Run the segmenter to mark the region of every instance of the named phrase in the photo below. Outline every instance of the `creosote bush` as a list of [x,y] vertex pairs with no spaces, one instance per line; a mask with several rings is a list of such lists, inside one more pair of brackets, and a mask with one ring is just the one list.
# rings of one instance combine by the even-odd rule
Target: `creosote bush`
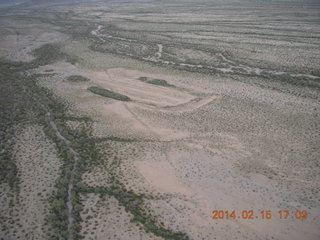
[[87,82],[91,80],[83,76],[79,75],[73,75],[68,77],[67,76],[66,80],[72,82]]
[[131,101],[131,99],[130,98],[126,96],[109,90],[101,88],[102,87],[91,86],[93,87],[89,87],[88,90],[95,94],[105,97],[110,98],[117,100],[124,101]]
[[161,79],[156,79],[144,77],[140,77],[139,80],[143,82],[155,85],[163,86],[168,87],[174,87],[174,85],[172,85],[166,82],[168,81]]

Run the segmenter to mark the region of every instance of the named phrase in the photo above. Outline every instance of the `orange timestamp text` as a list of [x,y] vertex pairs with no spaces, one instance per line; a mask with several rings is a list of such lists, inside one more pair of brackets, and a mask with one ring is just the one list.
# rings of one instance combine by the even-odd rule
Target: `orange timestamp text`
[[259,219],[271,219],[275,217],[281,219],[299,219],[303,220],[307,219],[310,213],[306,210],[293,210],[295,211],[285,210],[276,211],[266,210],[257,211],[251,210],[244,210],[240,211],[230,210],[232,211],[224,210],[213,210],[211,218],[214,219],[244,219],[248,220]]

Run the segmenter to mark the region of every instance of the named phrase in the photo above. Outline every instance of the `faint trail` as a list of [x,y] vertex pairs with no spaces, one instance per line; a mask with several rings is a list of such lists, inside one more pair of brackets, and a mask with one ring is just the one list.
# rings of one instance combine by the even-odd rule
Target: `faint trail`
[[158,137],[160,137],[158,133],[151,129],[149,125],[139,118],[139,116],[132,111],[127,104],[124,104],[124,105],[127,110],[133,117],[133,118],[143,126],[151,133]]
[[187,112],[191,112],[203,107],[209,104],[219,98],[219,96],[213,95],[215,96],[211,96],[202,98],[197,98],[193,99],[188,102],[174,106],[170,106],[160,110],[160,111],[165,112],[182,113]]
[[56,135],[60,140],[64,141],[69,150],[74,156],[74,162],[72,167],[69,181],[68,186],[67,208],[68,210],[68,240],[74,240],[73,235],[71,231],[71,227],[73,226],[75,218],[74,219],[73,210],[72,195],[74,184],[74,174],[76,169],[78,165],[79,155],[71,146],[71,142],[63,136],[62,136],[53,120],[51,118],[51,114],[52,113],[48,112],[47,115],[49,119],[51,127],[55,130]]
[[124,105],[127,110],[133,117],[137,121],[143,126],[149,130],[151,133],[152,131],[148,125],[143,121],[129,108],[127,104],[124,104]]
[[161,44],[157,44],[158,47],[158,51],[155,55],[156,59],[160,59],[162,57],[163,45]]

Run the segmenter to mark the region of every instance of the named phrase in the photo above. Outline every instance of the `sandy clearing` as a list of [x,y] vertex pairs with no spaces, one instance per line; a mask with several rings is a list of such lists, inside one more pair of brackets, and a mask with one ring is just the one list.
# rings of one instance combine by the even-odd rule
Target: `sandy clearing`
[[134,100],[147,104],[155,105],[160,107],[169,106],[173,106],[185,103],[194,99],[194,96],[182,91],[172,88],[164,87],[151,84],[144,83],[137,80],[139,77],[144,76],[144,73],[140,72],[123,69],[111,69],[105,72],[94,72],[92,82],[98,84],[103,87],[111,90],[128,96]]
[[185,194],[189,194],[192,192],[188,188],[182,185],[179,181],[175,174],[175,171],[169,163],[164,161],[154,162],[147,162],[141,161],[139,162],[135,162],[135,165],[140,172],[148,182],[163,193],[172,193]]
[[[101,106],[104,115],[109,115],[109,114],[113,115],[113,118],[117,119],[121,119],[127,123],[126,125],[124,124],[123,126],[125,130],[127,124],[127,126],[132,130],[130,131],[135,131],[143,133],[154,133],[150,128],[148,125],[135,115],[132,112],[128,106],[130,105],[119,101],[115,101],[111,103],[103,106]],[[117,124],[116,121],[115,124]]]
[[141,137],[156,138],[163,141],[182,139],[189,137],[189,133],[185,131],[170,129],[172,128],[161,127],[156,123],[146,117],[139,114],[138,109],[142,109],[140,103],[125,103],[118,101],[113,101],[108,104],[103,105],[98,108],[101,109],[100,113],[106,118],[110,118],[115,119],[114,121],[110,122],[108,128],[113,129],[118,129],[120,130],[116,133],[116,137],[120,133],[133,133],[136,137],[140,136]]

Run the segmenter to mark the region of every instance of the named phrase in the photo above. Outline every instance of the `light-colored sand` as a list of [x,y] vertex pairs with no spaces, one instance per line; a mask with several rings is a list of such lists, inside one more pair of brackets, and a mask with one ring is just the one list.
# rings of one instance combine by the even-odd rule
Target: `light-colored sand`
[[[92,169],[84,174],[83,181],[91,187],[108,185],[110,175],[106,171],[110,167],[127,188],[137,193],[152,194],[155,198],[146,200],[147,209],[170,229],[187,233],[191,239],[291,239],[319,239],[319,167],[317,163],[319,158],[319,112],[318,89],[288,84],[286,79],[263,79],[260,75],[265,68],[271,76],[279,76],[281,72],[308,74],[317,69],[318,61],[316,40],[319,36],[318,26],[313,21],[316,9],[299,9],[308,16],[296,18],[292,9],[273,7],[274,12],[286,20],[279,23],[259,6],[256,11],[245,8],[240,9],[251,14],[238,15],[238,9],[228,5],[226,9],[210,4],[196,7],[200,12],[191,13],[185,5],[169,6],[180,14],[168,11],[158,14],[158,9],[152,4],[146,4],[141,10],[143,14],[132,13],[132,5],[114,4],[112,8],[96,7],[76,7],[72,10],[79,14],[74,18],[94,22],[88,32],[90,36],[65,43],[63,50],[79,60],[76,64],[61,62],[39,68],[36,72],[42,73],[47,69],[53,69],[56,75],[40,79],[41,84],[51,89],[70,104],[70,113],[78,116],[87,115],[93,119],[93,135],[97,137],[120,137],[124,142],[108,140],[99,144],[103,157],[101,165]],[[81,213],[84,219],[89,215],[93,217],[82,222],[82,233],[88,232],[86,239],[105,239],[107,235],[114,239],[139,239],[140,231],[130,223],[131,215],[124,212],[115,199],[103,199],[94,194],[82,196],[86,209]],[[243,211],[252,209],[257,213],[262,210],[273,210],[274,216],[271,220],[211,219],[213,210]],[[99,86],[129,96],[133,101],[123,102],[93,94],[86,89],[91,86]],[[309,210],[310,216],[307,220],[279,219],[278,210]],[[176,87],[166,87],[149,84],[139,80],[140,77],[165,80]],[[63,80],[70,75],[83,75],[91,80],[85,83],[71,83]],[[205,72],[205,66],[222,69],[219,74]],[[254,21],[259,15],[264,16],[262,21]],[[14,33],[7,36],[7,42],[13,39]],[[232,75],[222,74],[223,71],[237,73]],[[188,68],[198,72],[185,71],[180,68]],[[117,166],[111,166],[113,160],[117,160]],[[142,238],[153,238],[144,234]],[[296,23],[303,19],[302,25]]]
[[186,92],[180,91],[174,88],[163,87],[151,84],[144,83],[138,80],[139,77],[143,77],[145,73],[137,71],[122,69],[111,69],[106,72],[95,72],[93,75],[93,82],[98,84],[103,87],[111,90],[128,96],[134,100],[140,102],[151,105],[155,105],[159,107],[170,106],[174,106],[185,103],[193,99],[194,97]]
[[160,191],[164,193],[190,194],[191,192],[187,187],[182,185],[176,175],[174,168],[167,162],[164,160],[157,162],[135,162],[136,167],[146,180],[150,184]]
[[[137,192],[148,192],[166,194],[167,201],[150,200],[148,204],[156,216],[164,222],[166,226],[176,231],[184,231],[194,239],[212,239],[213,234],[219,239],[229,239],[236,235],[241,239],[263,239],[267,238],[284,239],[300,239],[305,236],[309,239],[317,239],[318,216],[314,215],[318,208],[316,204],[301,200],[301,187],[302,175],[294,179],[294,183],[284,182],[281,178],[288,180],[286,167],[275,164],[280,157],[270,158],[270,151],[257,144],[256,146],[264,157],[257,155],[247,140],[243,140],[241,134],[206,130],[218,125],[227,129],[229,124],[236,127],[239,120],[241,125],[247,127],[245,121],[259,121],[259,109],[249,108],[250,104],[259,104],[236,94],[244,94],[254,100],[259,96],[273,102],[266,90],[247,91],[247,88],[254,88],[243,84],[217,84],[220,93],[229,94],[235,93],[237,99],[229,104],[227,97],[219,97],[210,90],[197,86],[193,88],[190,83],[168,82],[180,87],[174,89],[149,84],[136,80],[142,76],[167,80],[166,76],[121,68],[107,70],[103,72],[83,71],[76,68],[59,64],[60,68],[56,68],[57,77],[71,69],[73,74],[79,72],[91,79],[91,83],[132,97],[133,102],[123,102],[105,98],[92,94],[92,98],[87,97],[87,83],[75,85],[67,83],[53,85],[54,92],[74,103],[75,107],[95,118],[94,133],[98,136],[114,136],[124,138],[146,140],[152,142],[105,144],[108,150],[112,145],[112,154],[109,149],[106,153],[106,168],[114,155],[121,160],[118,171],[127,187]],[[213,210],[243,211],[251,209],[257,213],[262,210],[272,210],[275,216],[270,220],[223,220],[211,220]],[[306,220],[279,220],[278,210],[309,210],[311,217]],[[108,174],[103,174],[103,169],[86,174],[84,180],[91,186],[108,186]],[[229,117],[225,120],[218,119],[226,110]],[[240,106],[236,112],[230,109],[238,104]],[[162,99],[161,103],[155,105],[155,98]],[[295,191],[288,191],[288,186],[294,186]],[[273,112],[274,117],[280,117],[279,112]],[[280,138],[288,135],[278,132]],[[246,112],[240,112],[242,108],[247,108]],[[219,113],[217,109],[228,109]],[[281,97],[275,93],[273,97]],[[253,130],[258,134],[259,130]],[[239,131],[243,131],[242,126]]]
[[[185,232],[191,239],[200,240],[249,239],[320,240],[320,211],[319,132],[319,84],[311,81],[319,72],[319,29],[318,18],[319,6],[315,4],[306,6],[297,4],[293,9],[281,4],[264,6],[260,3],[249,8],[245,5],[234,6],[209,2],[201,4],[165,3],[159,14],[159,5],[156,1],[139,5],[121,4],[116,2],[55,6],[32,12],[18,10],[13,19],[1,18],[0,57],[7,60],[32,61],[31,51],[43,44],[62,41],[62,50],[76,59],[76,63],[58,62],[32,70],[28,73],[44,73],[50,68],[55,75],[39,78],[39,84],[50,89],[69,104],[69,113],[75,116],[90,116],[93,121],[93,136],[110,139],[97,144],[102,154],[101,164],[84,173],[82,182],[91,187],[101,186],[108,187],[110,182],[110,171],[129,189],[136,193],[155,196],[144,200],[145,208],[169,229]],[[20,192],[12,196],[6,183],[0,183],[1,237],[7,239],[44,239],[48,229],[43,225],[48,212],[48,197],[53,189],[54,181],[58,175],[59,162],[52,142],[47,140],[39,126],[29,126],[19,134],[14,151],[21,182]],[[86,239],[159,239],[130,222],[132,217],[114,198],[91,194],[83,194],[82,233]],[[257,214],[262,210],[272,210],[273,218],[269,220],[255,219],[211,219],[213,210],[236,211],[239,216],[242,210],[252,210]],[[123,102],[93,94],[86,89],[91,86],[98,86],[129,96],[132,102]],[[308,210],[310,217],[305,220],[291,219],[279,219],[278,210]],[[140,77],[165,80],[176,87],[157,86],[139,80]],[[89,78],[90,82],[72,83],[64,80],[71,75],[81,75]],[[67,122],[70,128],[77,128],[78,122]],[[19,14],[27,16],[26,21],[18,19]],[[269,79],[260,77],[266,73],[273,77]],[[52,25],[40,22],[47,18]],[[66,27],[60,24],[65,21]]]

